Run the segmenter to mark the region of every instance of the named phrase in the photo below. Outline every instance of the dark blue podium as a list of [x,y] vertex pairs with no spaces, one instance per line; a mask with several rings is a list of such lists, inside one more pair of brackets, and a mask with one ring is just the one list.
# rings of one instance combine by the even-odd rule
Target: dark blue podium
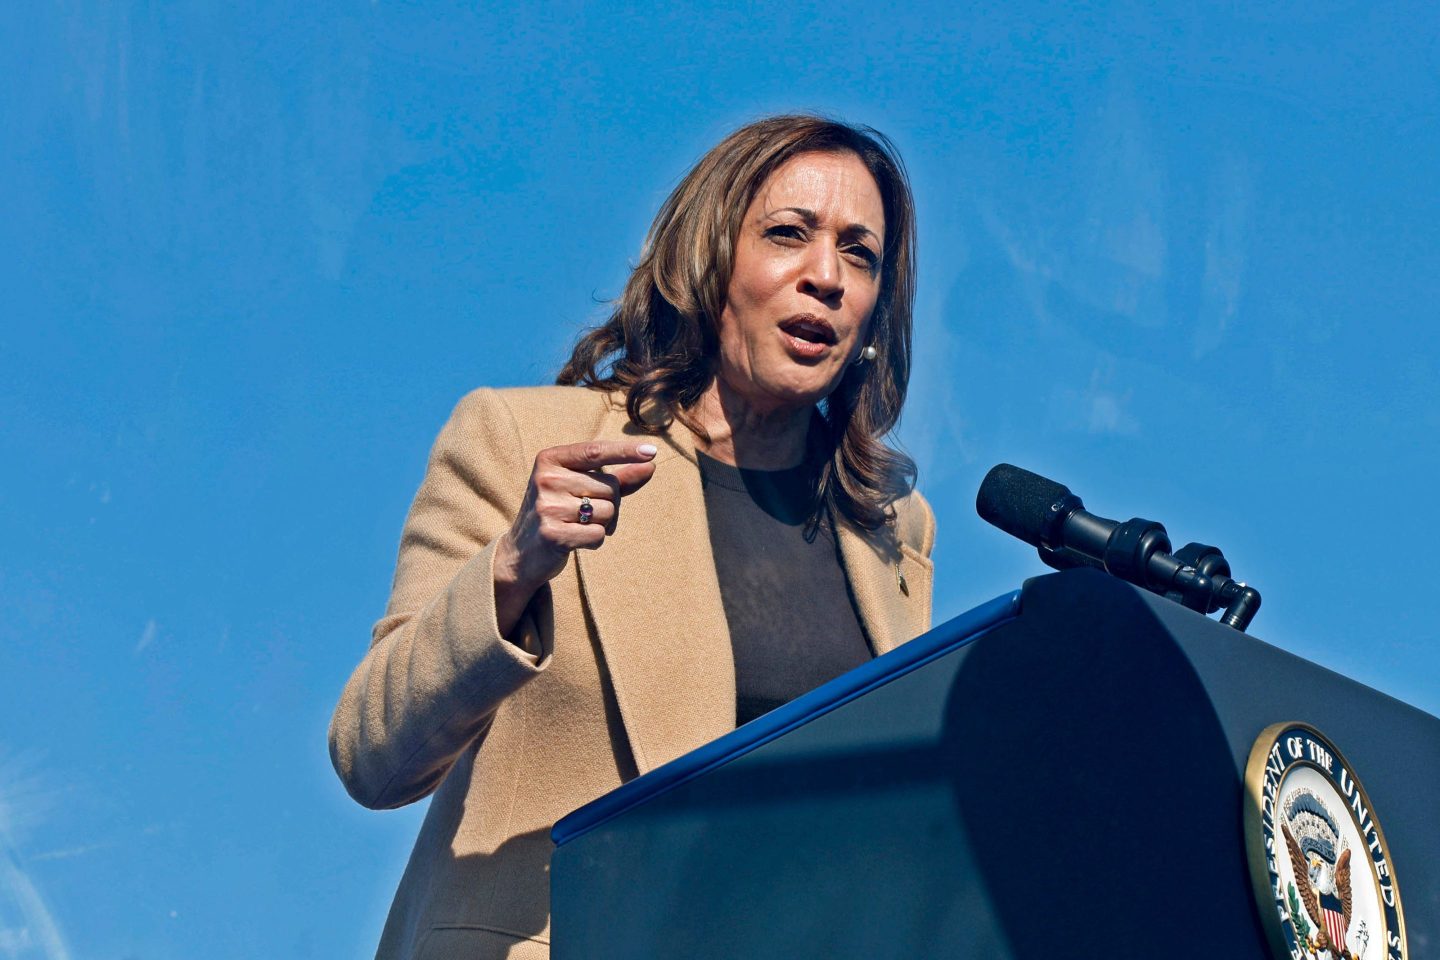
[[1411,956],[1440,954],[1440,720],[1353,681],[1094,571],[1079,570],[1032,579],[1022,591],[992,601],[580,809],[555,825],[552,870],[552,950],[555,960],[631,958],[874,958],[1270,957],[1251,882],[1242,814],[1246,762],[1258,734],[1274,722],[1302,720],[1342,743],[1383,823],[1404,902]]

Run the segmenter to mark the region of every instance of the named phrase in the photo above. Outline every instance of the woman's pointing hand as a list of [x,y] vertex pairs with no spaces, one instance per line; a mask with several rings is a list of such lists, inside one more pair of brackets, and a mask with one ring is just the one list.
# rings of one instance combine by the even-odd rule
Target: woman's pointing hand
[[548,448],[537,454],[520,509],[512,525],[496,545],[494,564],[496,615],[501,634],[509,636],[535,592],[562,570],[572,550],[599,548],[615,531],[622,498],[643,486],[654,475],[657,448],[653,443],[630,441],[591,441]]

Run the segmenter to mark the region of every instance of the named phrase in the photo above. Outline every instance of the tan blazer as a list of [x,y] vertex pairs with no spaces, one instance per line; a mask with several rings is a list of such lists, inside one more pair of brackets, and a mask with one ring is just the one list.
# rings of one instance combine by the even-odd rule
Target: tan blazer
[[[622,502],[617,532],[597,551],[580,551],[529,607],[518,631],[524,648],[499,636],[493,602],[492,545],[516,516],[536,452],[562,443],[643,436],[629,425],[622,403],[607,394],[579,388],[477,389],[462,400],[438,438],[403,532],[391,599],[365,657],[346,685],[329,729],[332,760],[348,791],[366,807],[393,809],[435,792],[378,946],[378,958],[548,958],[550,827],[562,816],[617,786],[733,729],[736,709],[734,669],[691,434],[678,424],[660,439],[654,479]],[[897,524],[872,535],[842,524],[837,535],[859,616],[878,654],[925,631],[929,626],[934,518],[921,497],[914,495],[897,504]]]

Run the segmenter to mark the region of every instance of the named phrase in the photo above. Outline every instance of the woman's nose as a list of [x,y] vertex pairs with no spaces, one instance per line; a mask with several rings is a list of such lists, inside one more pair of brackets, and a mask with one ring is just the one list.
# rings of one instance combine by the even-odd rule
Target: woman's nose
[[838,247],[824,242],[817,242],[810,245],[802,273],[800,287],[802,291],[827,302],[837,299],[843,294],[843,276]]

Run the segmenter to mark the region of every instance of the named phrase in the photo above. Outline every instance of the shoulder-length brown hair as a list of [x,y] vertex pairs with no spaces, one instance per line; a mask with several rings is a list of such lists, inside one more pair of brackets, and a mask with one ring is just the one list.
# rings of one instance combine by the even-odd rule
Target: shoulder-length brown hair
[[821,465],[817,485],[815,523],[825,506],[867,529],[876,529],[893,516],[893,502],[914,489],[915,462],[882,440],[898,421],[908,387],[915,274],[915,233],[913,200],[905,169],[891,141],[875,130],[816,116],[794,115],[761,119],[732,132],[694,166],[662,205],[648,233],[642,253],[609,320],[583,334],[556,382],[625,392],[631,422],[650,433],[660,433],[673,417],[704,438],[691,412],[718,372],[718,325],[726,300],[737,239],[745,211],[765,180],[791,157],[808,152],[846,152],[855,154],[873,175],[884,204],[885,232],[880,293],[870,319],[869,343],[877,349],[874,361],[849,366],[835,390],[819,405],[824,427],[814,439]]

